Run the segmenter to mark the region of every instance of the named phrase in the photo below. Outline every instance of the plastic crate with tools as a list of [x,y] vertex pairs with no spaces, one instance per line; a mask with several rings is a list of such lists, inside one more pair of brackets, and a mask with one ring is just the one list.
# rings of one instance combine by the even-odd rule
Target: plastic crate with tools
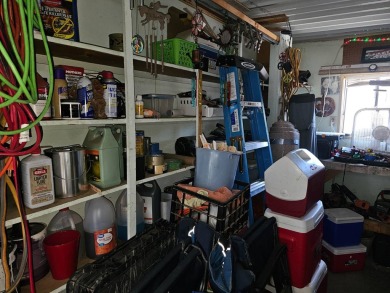
[[214,228],[218,232],[235,233],[237,234],[247,227],[248,218],[249,196],[249,189],[250,185],[239,181],[235,181],[230,197],[228,197],[224,200],[217,199],[212,195],[214,191],[209,190],[192,186],[194,178],[188,178],[175,183],[173,187],[173,192],[171,214],[171,221],[177,222],[184,217],[191,217],[199,221],[204,221]]
[[[198,44],[191,42],[178,38],[173,38],[157,42],[153,44],[153,52],[157,52],[157,60],[161,61],[162,57],[164,62],[178,65],[190,68],[193,68],[192,57],[192,51],[198,48]],[[163,50],[161,50],[161,43],[163,43]]]

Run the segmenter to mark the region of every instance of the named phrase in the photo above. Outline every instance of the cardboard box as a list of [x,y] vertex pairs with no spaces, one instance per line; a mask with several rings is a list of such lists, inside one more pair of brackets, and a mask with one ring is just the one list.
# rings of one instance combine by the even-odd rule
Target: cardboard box
[[77,5],[77,0],[40,0],[40,12],[42,19],[44,27],[45,33],[49,36],[75,41],[79,41],[79,30],[78,26]]

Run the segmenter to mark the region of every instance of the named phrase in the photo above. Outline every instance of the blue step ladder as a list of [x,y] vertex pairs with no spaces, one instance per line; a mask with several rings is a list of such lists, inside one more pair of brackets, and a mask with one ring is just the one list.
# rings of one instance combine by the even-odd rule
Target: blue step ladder
[[[223,102],[225,130],[227,144],[235,146],[242,154],[235,179],[250,184],[250,194],[251,198],[249,205],[248,218],[250,226],[254,222],[254,218],[252,201],[252,197],[260,194],[265,190],[264,175],[265,170],[273,163],[264,105],[261,90],[260,77],[262,66],[251,60],[236,56],[227,55],[218,57],[218,62],[220,77],[220,92]],[[248,157],[248,152],[254,152],[258,178],[251,182],[249,174]],[[244,131],[243,117],[248,118],[249,130]],[[245,140],[246,135],[250,137],[250,141]]]

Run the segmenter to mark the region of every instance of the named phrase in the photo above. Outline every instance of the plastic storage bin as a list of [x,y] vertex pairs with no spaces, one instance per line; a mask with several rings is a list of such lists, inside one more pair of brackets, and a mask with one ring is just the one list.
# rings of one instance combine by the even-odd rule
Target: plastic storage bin
[[[191,42],[178,38],[173,38],[171,39],[163,40],[163,54],[164,62],[179,65],[190,68],[193,68],[192,57],[192,51],[198,48],[198,44]],[[157,60],[161,60],[161,41],[160,41],[152,45],[156,46],[157,43]]]
[[297,288],[302,288],[308,285],[321,259],[321,245],[323,229],[323,223],[324,211],[322,202],[318,201],[307,213],[304,217],[297,218],[274,212],[268,208],[265,212],[265,217],[275,217],[277,222],[280,242],[287,246],[287,253],[291,278],[291,285]]
[[[199,221],[204,221],[214,228],[219,232],[226,231],[236,233],[247,227],[249,198],[249,184],[237,181],[235,181],[235,188],[240,189],[229,200],[222,202],[213,199],[209,197],[182,187],[178,184],[185,184],[189,185],[193,183],[193,178],[189,178],[175,183],[173,187],[172,205],[171,212],[171,220],[178,221],[184,217],[191,217]],[[198,206],[192,206],[189,200],[194,198],[196,198],[204,203]],[[178,192],[182,193],[180,197],[178,196]]]
[[353,246],[339,247],[334,247],[325,241],[322,241],[322,259],[326,262],[328,267],[331,272],[337,272],[358,271],[364,269],[366,253],[367,249],[363,244]]
[[211,149],[197,148],[196,151],[196,158],[195,171],[194,186],[206,188],[211,190],[215,190],[224,186],[231,190],[233,186],[240,155],[232,152],[212,150]]
[[327,268],[326,263],[322,260],[321,260],[316,269],[314,274],[313,275],[309,284],[303,288],[300,288],[292,287],[292,292],[295,293],[327,293]]
[[266,201],[267,205],[272,211],[295,217],[301,217],[305,215],[307,211],[321,199],[323,195],[323,191],[325,168],[323,164],[312,153],[305,149],[297,149],[290,152],[278,160],[265,171],[265,177]]
[[[173,110],[173,106],[175,95],[152,94],[145,94],[147,95],[142,95],[142,98],[144,102],[144,109],[151,109],[157,111],[160,115],[160,117],[169,117],[169,113]],[[157,116],[154,118],[158,118]]]
[[361,237],[363,230],[364,221],[364,217],[353,211],[349,209],[345,208],[335,208],[331,209],[325,209],[324,229],[324,233],[323,238],[326,242],[335,247],[339,247],[348,246],[358,245],[361,241]]

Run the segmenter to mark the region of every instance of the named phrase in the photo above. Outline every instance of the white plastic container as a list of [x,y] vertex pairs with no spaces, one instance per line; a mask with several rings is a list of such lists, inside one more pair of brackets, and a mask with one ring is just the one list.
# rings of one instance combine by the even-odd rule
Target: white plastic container
[[292,286],[292,292],[295,293],[326,293],[327,291],[327,267],[324,261],[322,260],[321,260],[317,267],[315,272],[313,275],[309,284],[303,288],[297,288]]
[[90,119],[94,118],[94,113],[93,109],[91,105],[91,101],[93,97],[93,88],[91,80],[84,74],[84,76],[79,79],[77,83],[77,98],[81,105],[81,109],[80,118],[83,119]]
[[115,210],[111,201],[104,197],[100,197],[86,202],[85,207],[85,216],[83,224],[85,235],[85,240],[86,254],[88,258],[95,259],[100,256],[107,254],[115,248],[117,244],[116,226],[115,219]]
[[80,240],[79,251],[79,259],[85,256],[85,241],[83,224],[83,220],[81,216],[76,212],[68,208],[64,208],[59,211],[51,220],[48,225],[47,232],[48,235],[53,233],[57,231],[68,230],[75,230],[79,231],[81,236]]
[[[125,189],[120,195],[117,200],[115,206],[116,218],[118,237],[118,239],[126,241],[128,239],[127,228],[127,192]],[[137,234],[142,232],[144,228],[144,202],[141,196],[137,192],[136,197],[136,232]]]
[[55,198],[53,176],[52,160],[48,157],[40,154],[40,150],[38,147],[37,152],[25,158],[21,162],[21,170],[24,205],[32,209],[48,205],[54,202]]

